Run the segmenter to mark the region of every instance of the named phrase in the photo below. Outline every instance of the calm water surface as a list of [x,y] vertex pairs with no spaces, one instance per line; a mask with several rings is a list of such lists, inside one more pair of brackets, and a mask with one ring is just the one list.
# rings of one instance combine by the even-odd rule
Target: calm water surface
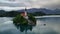
[[[32,31],[29,31],[28,29],[27,34],[60,34],[60,17],[50,17],[48,18],[41,18],[37,19],[37,25],[34,27],[33,27]],[[13,24],[12,18],[10,17],[0,17],[0,34],[25,34],[25,32],[20,32],[19,29],[16,28]],[[45,24],[46,24],[46,26],[42,25]]]

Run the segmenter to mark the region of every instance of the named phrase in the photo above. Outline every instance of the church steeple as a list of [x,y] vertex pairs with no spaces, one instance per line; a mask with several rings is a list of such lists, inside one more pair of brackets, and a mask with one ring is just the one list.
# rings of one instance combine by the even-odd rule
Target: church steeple
[[25,10],[26,11],[27,11],[26,7]]
[[26,17],[27,15],[27,9],[25,7],[25,11],[24,12]]
[[23,12],[20,14],[25,17],[27,16],[27,9],[25,8]]

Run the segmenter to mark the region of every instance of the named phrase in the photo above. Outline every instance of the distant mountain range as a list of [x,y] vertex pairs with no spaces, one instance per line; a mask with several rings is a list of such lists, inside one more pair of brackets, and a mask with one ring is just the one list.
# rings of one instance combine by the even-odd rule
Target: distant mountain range
[[[52,9],[40,8],[30,8],[32,9],[27,9],[27,12],[30,13],[38,12],[42,12],[46,14],[60,14],[60,9],[50,10]],[[0,10],[0,15],[5,13],[10,12],[12,13],[11,11],[8,11]],[[24,9],[20,10],[13,11],[14,14],[15,13],[25,12],[24,11]]]
[[[43,8],[30,8],[32,9],[27,9],[27,12],[31,13],[38,12],[44,12],[46,14],[60,14],[60,9],[54,9],[54,10]],[[22,10],[18,10],[18,12],[23,12],[24,10],[23,8]]]

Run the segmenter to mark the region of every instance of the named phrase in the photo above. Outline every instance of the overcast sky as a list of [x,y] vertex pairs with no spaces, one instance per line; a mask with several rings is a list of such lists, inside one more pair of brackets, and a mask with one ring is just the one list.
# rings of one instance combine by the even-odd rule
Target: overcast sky
[[9,10],[14,10],[23,9],[24,7],[31,8],[46,8],[53,9],[60,8],[60,0],[0,0],[0,9]]

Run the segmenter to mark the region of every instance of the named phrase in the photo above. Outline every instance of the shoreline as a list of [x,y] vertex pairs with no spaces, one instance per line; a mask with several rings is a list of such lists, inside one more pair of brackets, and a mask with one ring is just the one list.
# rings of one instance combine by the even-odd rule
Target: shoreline
[[41,18],[52,17],[60,17],[60,15],[46,15],[44,16],[35,16],[35,18]]
[[[60,17],[60,15],[46,15],[44,16],[35,16],[35,18],[41,18],[52,17]],[[3,18],[5,17],[0,17]],[[12,18],[14,18],[13,16]],[[10,18],[11,18],[11,17],[10,16]],[[28,18],[28,17],[27,16],[27,18]]]

